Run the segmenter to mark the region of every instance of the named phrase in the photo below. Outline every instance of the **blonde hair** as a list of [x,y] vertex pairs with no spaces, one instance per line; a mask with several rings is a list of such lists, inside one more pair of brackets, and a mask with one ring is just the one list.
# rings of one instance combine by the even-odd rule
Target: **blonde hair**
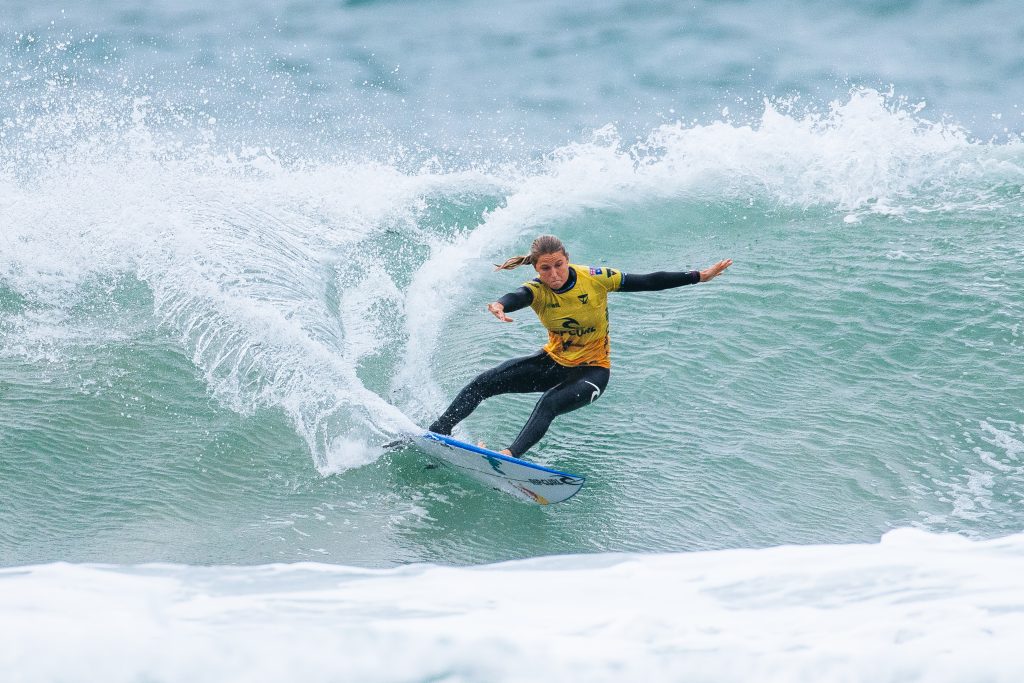
[[552,235],[543,235],[538,237],[532,242],[529,254],[510,258],[500,265],[495,264],[496,270],[512,269],[522,265],[532,265],[536,264],[540,257],[545,255],[558,253],[561,252],[568,260],[568,255],[562,242],[556,237]]

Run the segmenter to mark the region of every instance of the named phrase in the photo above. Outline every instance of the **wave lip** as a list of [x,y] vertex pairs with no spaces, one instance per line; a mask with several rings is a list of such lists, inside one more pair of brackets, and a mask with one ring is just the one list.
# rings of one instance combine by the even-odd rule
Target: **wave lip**
[[64,680],[88,669],[100,680],[272,681],[300,676],[307,681],[528,680],[541,668],[547,677],[593,680],[676,680],[682,671],[692,680],[735,681],[969,681],[1020,680],[1024,666],[1017,653],[1024,626],[1024,534],[984,542],[900,528],[874,544],[784,547],[657,555],[625,554],[551,557],[472,567],[412,566],[377,571],[312,563],[247,567],[121,566],[53,564],[0,570],[0,665],[19,680]]

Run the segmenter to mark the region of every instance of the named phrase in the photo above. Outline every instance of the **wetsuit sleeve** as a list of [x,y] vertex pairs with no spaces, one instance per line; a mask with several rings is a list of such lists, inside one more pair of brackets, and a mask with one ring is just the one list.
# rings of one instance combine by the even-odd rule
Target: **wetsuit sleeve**
[[700,272],[695,270],[684,272],[668,272],[662,271],[646,274],[622,274],[622,282],[619,291],[625,292],[658,291],[693,284],[700,282]]
[[513,312],[529,306],[533,300],[533,294],[531,290],[525,286],[523,286],[512,292],[505,294],[496,301],[503,305],[505,312]]

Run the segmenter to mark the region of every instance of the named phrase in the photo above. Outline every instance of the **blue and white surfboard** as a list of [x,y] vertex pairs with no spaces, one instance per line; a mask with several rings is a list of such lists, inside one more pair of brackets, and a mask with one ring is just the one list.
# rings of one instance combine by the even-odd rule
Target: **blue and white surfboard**
[[451,437],[427,431],[413,438],[415,445],[432,456],[459,469],[469,476],[484,484],[503,491],[523,500],[544,505],[562,502],[572,497],[581,489],[585,481],[584,477],[544,467],[533,463],[460,441]]

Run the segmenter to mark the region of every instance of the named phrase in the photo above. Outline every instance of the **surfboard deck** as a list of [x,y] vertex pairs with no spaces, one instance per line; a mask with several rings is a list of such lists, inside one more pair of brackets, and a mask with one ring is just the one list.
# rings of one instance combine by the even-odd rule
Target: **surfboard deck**
[[548,468],[458,440],[448,436],[427,431],[412,438],[414,444],[430,455],[458,469],[479,482],[510,494],[519,499],[542,505],[558,503],[569,499],[584,486],[585,477]]

